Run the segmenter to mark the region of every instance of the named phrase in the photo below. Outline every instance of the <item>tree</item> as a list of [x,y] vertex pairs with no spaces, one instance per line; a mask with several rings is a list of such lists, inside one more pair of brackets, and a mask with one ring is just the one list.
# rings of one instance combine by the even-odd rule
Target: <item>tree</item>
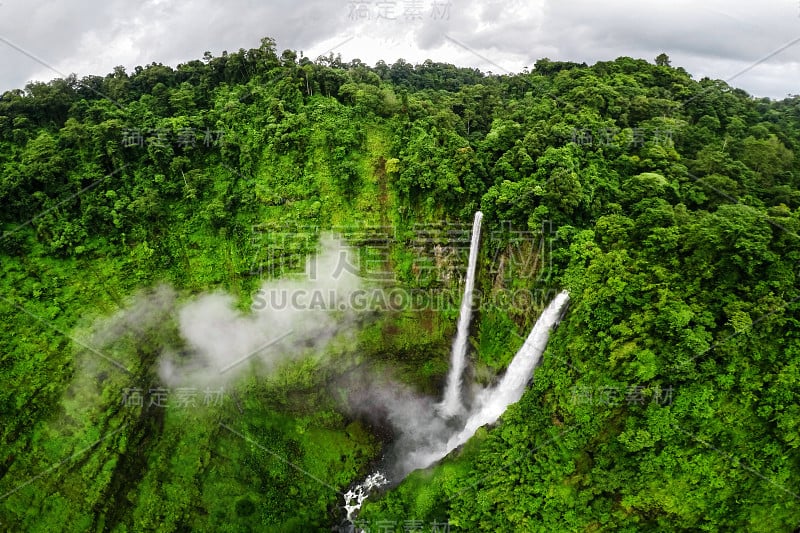
[[669,57],[666,53],[660,53],[655,59],[655,64],[660,67],[670,67],[671,63]]

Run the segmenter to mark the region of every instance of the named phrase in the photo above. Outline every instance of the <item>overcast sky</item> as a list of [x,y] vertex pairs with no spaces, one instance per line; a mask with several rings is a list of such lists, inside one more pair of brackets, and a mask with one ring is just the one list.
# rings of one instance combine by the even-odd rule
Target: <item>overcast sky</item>
[[276,38],[279,52],[290,47],[313,59],[332,50],[347,61],[356,57],[373,66],[380,58],[390,64],[400,57],[415,63],[431,59],[498,73],[517,72],[543,58],[592,63],[624,56],[653,60],[661,51],[669,54],[673,65],[685,67],[697,80],[705,76],[724,80],[755,95],[777,98],[800,93],[800,0],[667,0],[374,0],[362,2],[347,0],[174,0],[76,0],[0,0],[0,91],[23,87],[29,80],[48,80],[68,73],[104,75],[120,64],[130,70],[154,61],[172,65],[201,57],[206,49],[214,54],[257,47],[262,36]]

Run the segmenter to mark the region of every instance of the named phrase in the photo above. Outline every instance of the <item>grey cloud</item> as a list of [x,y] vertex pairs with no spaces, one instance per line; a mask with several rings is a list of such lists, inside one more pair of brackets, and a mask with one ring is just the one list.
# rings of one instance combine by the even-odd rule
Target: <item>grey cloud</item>
[[[20,0],[0,6],[0,36],[38,56],[56,70],[66,74],[75,72],[80,76],[91,74],[104,75],[120,64],[130,69],[156,61],[174,65],[180,62],[201,58],[206,49],[218,55],[223,50],[257,47],[262,37],[269,36],[277,39],[279,52],[285,48],[302,50],[336,34],[347,14],[347,3],[318,1],[299,4],[284,0],[266,3],[239,0],[222,4],[208,0],[173,2],[152,2],[137,3],[89,1],[77,7],[62,3],[42,2],[29,7]],[[5,45],[0,43],[0,61],[5,67],[0,75],[0,90],[20,88],[31,79],[46,81],[59,76],[53,70],[45,67]]]
[[[33,52],[63,72],[104,75],[120,64],[130,68],[154,61],[173,64],[201,57],[206,50],[216,53],[257,46],[262,36],[276,38],[279,52],[286,48],[301,50],[313,58],[351,37],[350,41],[336,50],[347,60],[357,57],[372,65],[381,58],[390,64],[400,57],[416,63],[428,58],[498,72],[500,67],[516,72],[542,58],[592,63],[627,56],[651,60],[660,52],[668,53],[676,66],[682,66],[697,77],[707,76],[724,80],[800,35],[800,6],[796,2],[696,1],[680,0],[666,4],[623,0],[593,1],[451,0],[445,17],[432,17],[432,0],[425,0],[422,19],[409,21],[403,16],[406,0],[395,0],[394,20],[356,20],[350,15],[355,4],[349,0],[270,1],[236,0],[222,4],[204,0],[129,2],[88,0],[80,6],[47,1],[6,0],[0,7],[0,35]],[[732,84],[757,95],[782,97],[794,90],[800,51],[800,44],[784,50]],[[31,78],[50,80],[56,74],[0,43],[0,91],[21,86]],[[448,35],[467,45],[461,48],[447,39]]]

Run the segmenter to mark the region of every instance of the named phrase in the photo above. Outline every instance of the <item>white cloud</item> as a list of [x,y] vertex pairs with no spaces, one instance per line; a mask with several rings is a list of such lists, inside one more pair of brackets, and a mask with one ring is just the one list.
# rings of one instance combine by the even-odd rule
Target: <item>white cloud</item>
[[[729,78],[800,35],[800,5],[794,0],[755,3],[744,0],[654,3],[631,0],[532,0],[423,0],[417,13],[412,0],[369,1],[345,0],[270,1],[234,0],[223,4],[204,0],[126,2],[89,0],[79,7],[54,1],[5,0],[0,7],[0,36],[37,55],[60,72],[104,75],[120,64],[129,69],[155,61],[173,65],[201,57],[206,49],[214,53],[256,47],[263,36],[276,38],[279,52],[286,48],[303,50],[311,59],[348,40],[334,51],[347,60],[357,57],[370,65],[383,58],[389,65],[399,58],[418,63],[428,58],[497,72],[518,71],[542,57],[591,63],[627,56],[651,60],[662,51],[670,55],[674,66],[682,66],[696,77]],[[800,42],[775,55],[731,83],[758,96],[781,97],[797,91]],[[50,80],[56,73],[0,42],[0,90],[23,86],[30,79]]]

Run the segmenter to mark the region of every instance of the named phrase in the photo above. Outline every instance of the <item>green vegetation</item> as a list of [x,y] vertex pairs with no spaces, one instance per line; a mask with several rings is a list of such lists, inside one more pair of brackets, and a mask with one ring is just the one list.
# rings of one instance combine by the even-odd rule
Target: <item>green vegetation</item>
[[[430,471],[414,473],[397,487],[369,500],[359,516],[372,524],[445,521],[462,531],[791,531],[800,525],[800,268],[800,96],[778,102],[754,98],[717,80],[694,80],[662,54],[654,64],[625,57],[591,66],[541,59],[532,72],[499,77],[435,62],[368,66],[330,56],[311,61],[264,39],[259,47],[170,67],[157,64],[107,75],[32,84],[0,96],[0,343],[4,348],[0,360],[0,526],[12,531],[322,531],[340,523],[341,493],[371,470],[385,443],[367,422],[347,413],[336,383],[349,371],[367,367],[385,370],[425,394],[439,394],[459,305],[458,275],[439,276],[457,261],[424,254],[439,270],[421,268],[414,235],[423,224],[468,224],[477,208],[486,215],[478,285],[482,293],[473,330],[475,378],[487,382],[507,364],[551,290],[566,287],[573,298],[568,316],[554,334],[530,391],[501,420]],[[162,283],[174,287],[179,301],[210,290],[226,290],[246,309],[263,278],[287,274],[315,249],[303,233],[343,227],[390,228],[392,239],[383,247],[355,234],[350,240],[363,254],[378,254],[398,287],[439,291],[447,305],[363,313],[352,339],[335,339],[321,355],[283,365],[268,377],[249,376],[226,388],[221,402],[206,402],[201,388],[194,407],[143,405],[122,405],[123,391],[159,389],[157,361],[163,349],[182,349],[174,316],[137,324],[105,343],[96,327]],[[529,298],[504,299],[514,291],[527,291]]]

